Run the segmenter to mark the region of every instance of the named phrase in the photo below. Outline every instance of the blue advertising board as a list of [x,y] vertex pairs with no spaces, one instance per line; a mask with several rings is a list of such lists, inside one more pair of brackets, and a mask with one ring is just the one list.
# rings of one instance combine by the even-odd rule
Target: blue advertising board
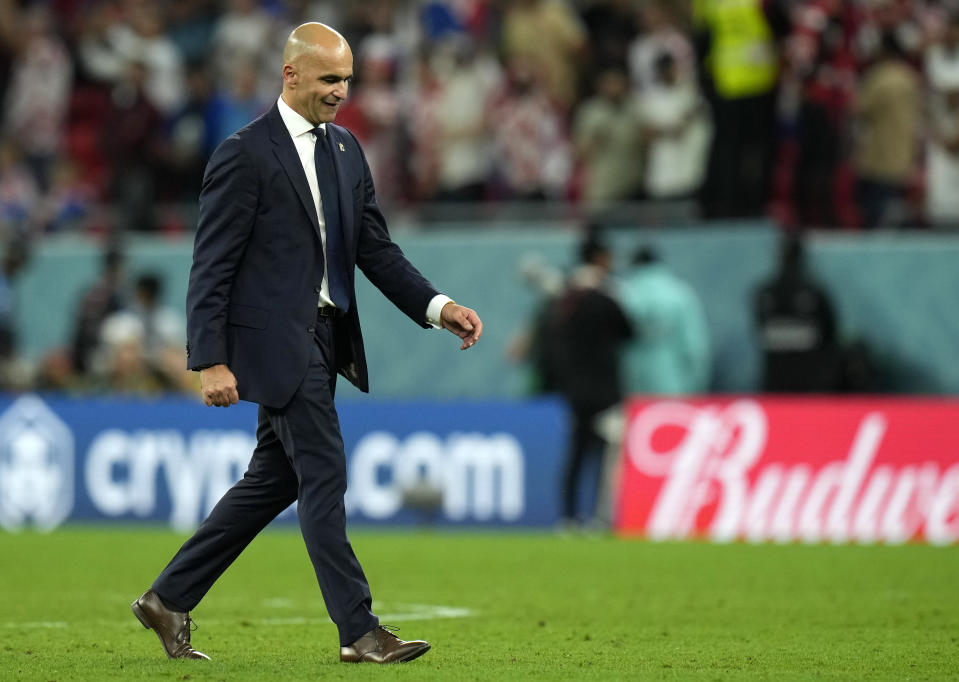
[[[25,527],[51,529],[67,521],[139,520],[166,523],[177,529],[190,529],[202,520],[225,491],[243,475],[255,445],[256,405],[241,403],[228,409],[207,408],[195,400],[76,399],[30,394],[0,398],[0,527],[13,530]],[[567,433],[566,416],[561,403],[548,400],[531,402],[345,402],[338,407],[348,462],[347,514],[351,522],[401,524],[430,523],[446,524],[540,526],[554,524],[558,515],[558,493]],[[278,519],[295,521],[293,510],[287,510]]]

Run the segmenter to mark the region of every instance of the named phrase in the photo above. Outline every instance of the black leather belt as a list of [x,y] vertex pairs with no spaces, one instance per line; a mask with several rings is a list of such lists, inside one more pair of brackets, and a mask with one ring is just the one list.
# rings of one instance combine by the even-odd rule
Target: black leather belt
[[320,306],[317,310],[317,315],[320,317],[332,317],[336,318],[341,317],[345,314],[342,310],[334,306]]

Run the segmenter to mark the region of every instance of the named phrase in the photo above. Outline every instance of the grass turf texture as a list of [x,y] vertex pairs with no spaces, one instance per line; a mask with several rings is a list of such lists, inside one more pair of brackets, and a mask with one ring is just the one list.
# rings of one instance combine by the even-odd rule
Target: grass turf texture
[[[434,649],[413,663],[389,666],[339,664],[336,630],[328,620],[301,539],[294,530],[268,531],[257,538],[193,614],[199,625],[192,642],[215,661],[167,661],[154,634],[142,628],[128,608],[184,539],[159,529],[106,530],[71,527],[52,534],[0,534],[0,680],[346,680],[897,679],[957,679],[959,673],[959,547],[660,544],[609,538],[558,537],[548,534],[353,532],[353,543],[372,583],[376,610],[402,617],[400,637],[428,639]],[[472,609],[466,618],[432,618],[416,616],[414,603]]]

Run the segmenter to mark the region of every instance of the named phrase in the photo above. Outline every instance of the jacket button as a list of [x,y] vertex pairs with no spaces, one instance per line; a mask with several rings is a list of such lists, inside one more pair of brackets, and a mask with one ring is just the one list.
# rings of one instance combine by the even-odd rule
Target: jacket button
[[306,328],[309,333],[313,333],[315,332],[315,328],[312,326]]
[[315,286],[314,288],[314,292],[318,294],[321,292],[321,287],[319,286]]

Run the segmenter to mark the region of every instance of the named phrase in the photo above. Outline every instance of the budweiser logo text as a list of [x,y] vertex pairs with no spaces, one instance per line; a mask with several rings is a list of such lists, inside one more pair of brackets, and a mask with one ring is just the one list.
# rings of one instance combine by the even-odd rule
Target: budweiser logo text
[[959,403],[901,404],[892,401],[756,400],[742,399],[718,403],[655,402],[634,404],[624,442],[625,457],[618,526],[660,539],[702,535],[722,542],[739,538],[755,541],[904,542],[915,538],[942,545],[959,540]]

